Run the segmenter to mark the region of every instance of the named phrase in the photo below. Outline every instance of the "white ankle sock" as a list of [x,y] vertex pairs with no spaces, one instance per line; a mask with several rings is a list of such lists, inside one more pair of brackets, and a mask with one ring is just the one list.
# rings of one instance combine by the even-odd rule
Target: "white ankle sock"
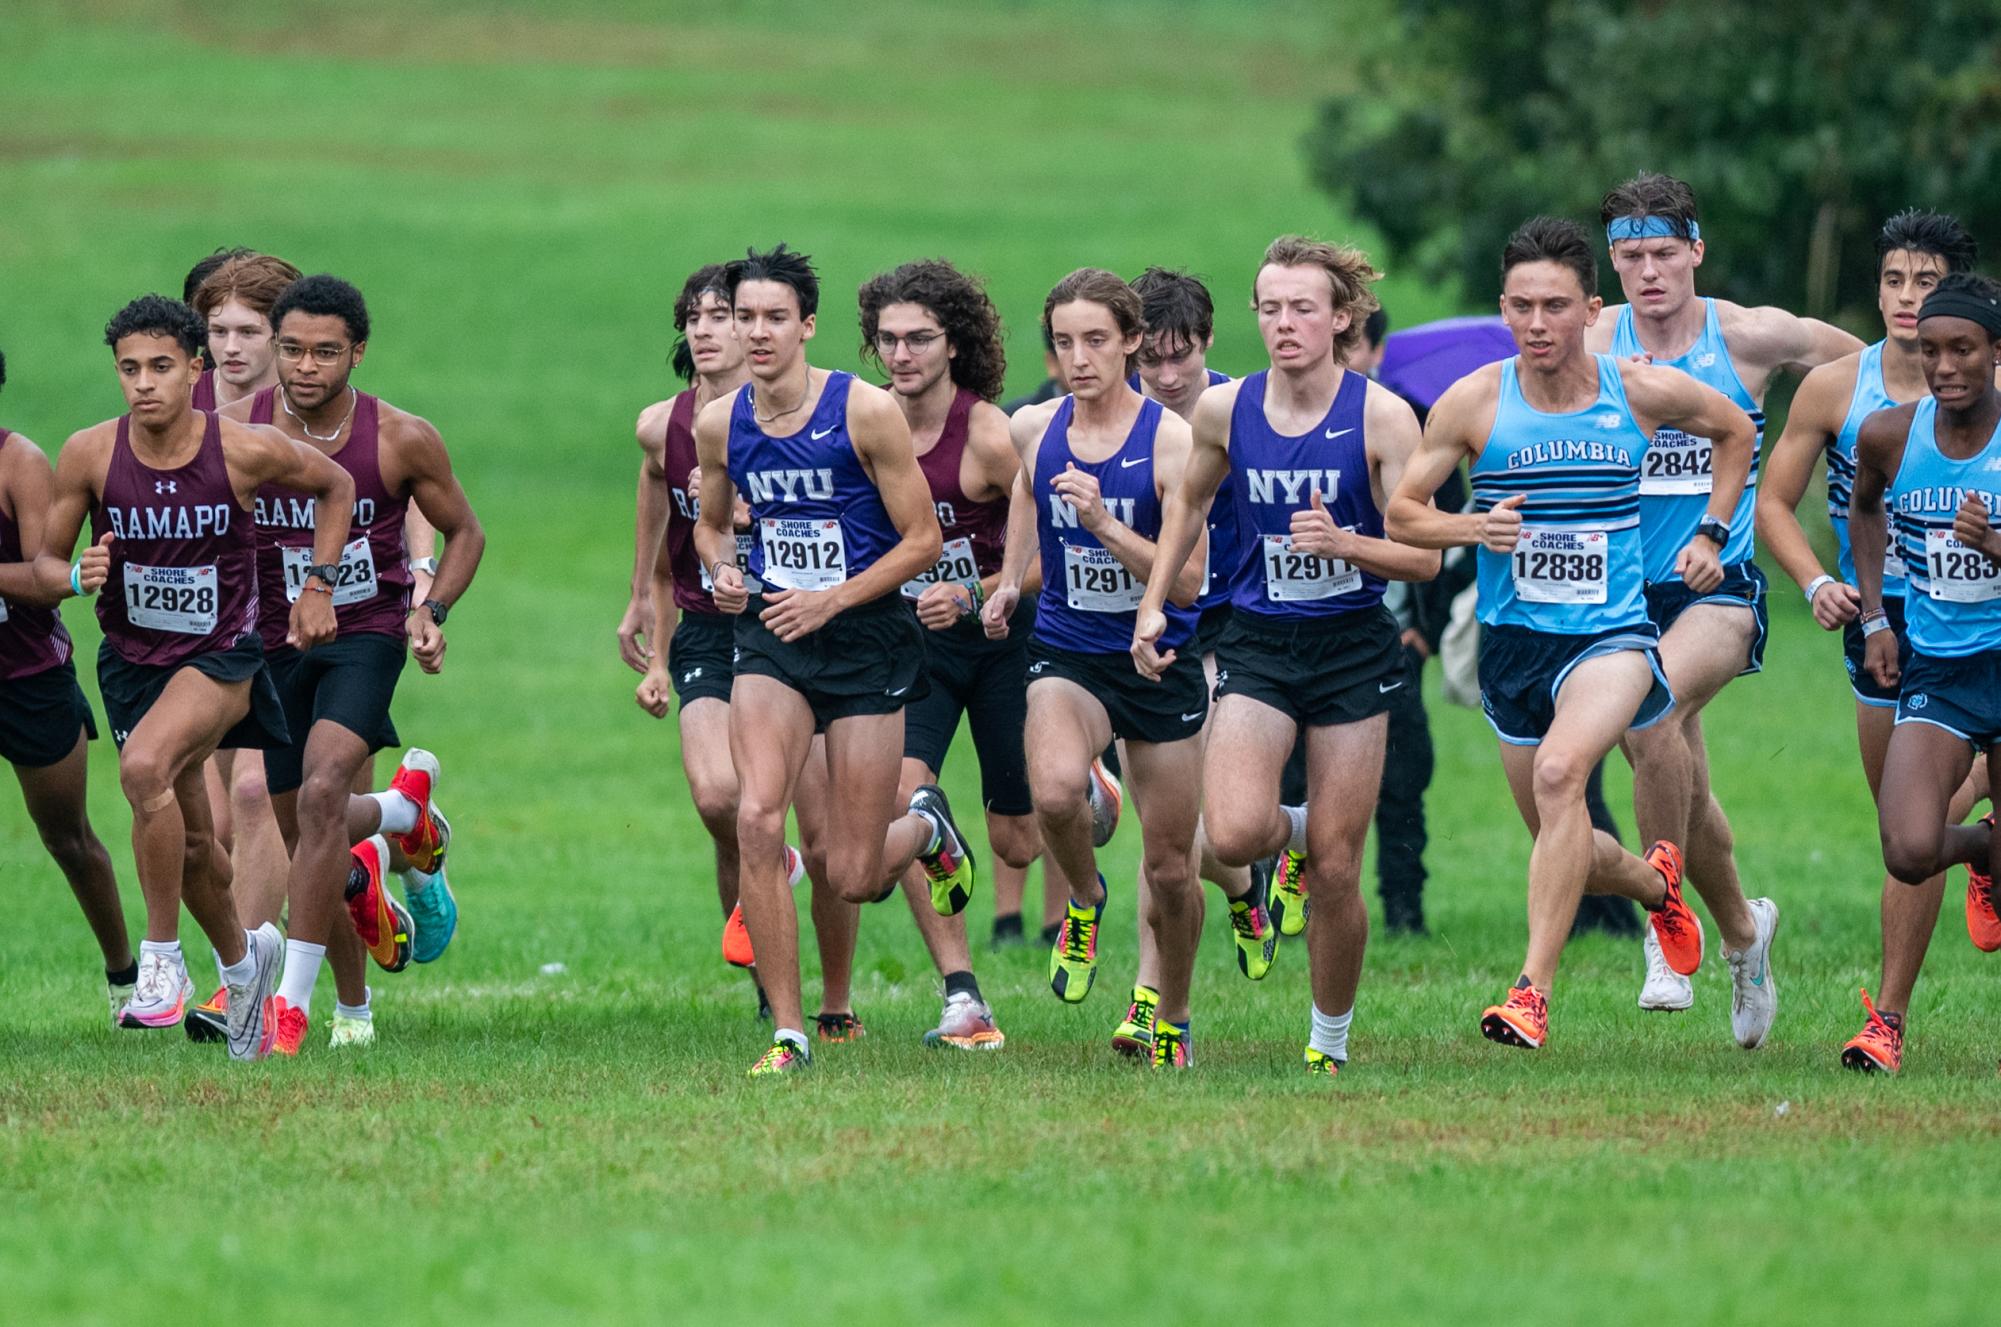
[[366,1020],[372,1019],[372,989],[367,992],[364,1003],[358,1006],[352,1006],[336,1001],[336,1013],[343,1018]]
[[254,979],[256,971],[255,964],[255,952],[254,947],[247,947],[244,957],[235,964],[221,966],[220,971],[225,986],[246,986]]
[[393,790],[366,795],[378,805],[380,813],[379,834],[397,834],[408,833],[416,828],[420,807],[402,792]]
[[1353,1009],[1336,1016],[1325,1015],[1316,1005],[1312,1009],[1310,1047],[1344,1063],[1347,1058],[1347,1037],[1353,1014]]
[[776,1029],[775,1040],[784,1040],[790,1042],[803,1052],[810,1052],[809,1044],[805,1035],[802,1031],[786,1028]]
[[286,943],[284,971],[279,996],[290,1006],[310,1015],[310,1007],[321,965],[326,953],[326,946],[288,939]]
[[1290,826],[1290,836],[1287,846],[1288,850],[1300,853],[1307,852],[1307,808],[1303,806],[1282,806],[1280,808],[1287,818]]

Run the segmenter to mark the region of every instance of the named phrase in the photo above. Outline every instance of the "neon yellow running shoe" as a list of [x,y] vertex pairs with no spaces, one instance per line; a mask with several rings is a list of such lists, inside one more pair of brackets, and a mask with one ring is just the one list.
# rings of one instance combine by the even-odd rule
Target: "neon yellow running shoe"
[[1153,1041],[1152,1066],[1156,1069],[1187,1069],[1193,1066],[1192,1046],[1188,1028],[1162,1020],[1156,1020]]
[[1286,849],[1278,857],[1275,885],[1270,894],[1269,911],[1279,933],[1286,936],[1297,936],[1304,932],[1307,916],[1307,901],[1304,889],[1305,854]]
[[954,821],[944,792],[935,785],[926,785],[914,790],[909,808],[935,826],[938,835],[936,845],[931,851],[919,855],[919,862],[929,882],[932,905],[937,914],[953,917],[964,911],[973,893],[977,878],[976,859]]
[[375,1026],[372,1017],[360,1017],[344,1014],[337,1008],[333,1015],[330,1033],[330,1046],[336,1049],[348,1047],[368,1047],[374,1045],[376,1038]]
[[748,1077],[778,1076],[802,1071],[811,1064],[810,1052],[802,1045],[785,1038],[775,1038],[770,1047],[747,1072]]
[[1318,1076],[1335,1077],[1345,1062],[1334,1058],[1310,1046],[1305,1050],[1304,1059],[1305,1071],[1310,1076]]
[[1103,875],[1098,873],[1098,883],[1107,896],[1094,908],[1081,907],[1072,900],[1067,903],[1065,918],[1060,926],[1050,961],[1050,985],[1055,994],[1066,1003],[1080,1004],[1087,996],[1093,984],[1097,967],[1097,941],[1104,910],[1109,898]]
[[1134,1058],[1150,1058],[1152,1052],[1156,1009],[1158,1002],[1158,992],[1144,985],[1135,985],[1128,1011],[1112,1036],[1112,1048],[1119,1054]]
[[1241,972],[1252,981],[1262,980],[1270,971],[1280,935],[1267,908],[1267,885],[1263,872],[1254,866],[1251,872],[1252,885],[1243,897],[1229,901],[1229,918],[1237,950],[1237,961]]

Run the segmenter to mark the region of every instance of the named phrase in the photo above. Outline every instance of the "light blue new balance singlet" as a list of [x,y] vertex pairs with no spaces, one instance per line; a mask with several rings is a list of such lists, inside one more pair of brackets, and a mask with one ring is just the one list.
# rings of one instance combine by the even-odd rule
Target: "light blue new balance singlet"
[[1968,490],[1979,495],[1988,509],[1991,528],[2001,516],[2001,429],[1991,436],[1977,455],[1963,461],[1944,457],[1936,442],[1937,401],[1928,395],[1918,403],[1897,475],[1889,483],[1884,499],[1893,525],[1892,537],[1907,566],[1906,630],[1916,652],[1937,657],[1961,657],[2001,650],[2001,567],[1979,550],[1964,548],[1952,536],[1955,514]]
[[[1838,572],[1847,584],[1857,584],[1848,524],[1849,507],[1856,468],[1856,445],[1860,427],[1869,414],[1899,404],[1885,392],[1881,360],[1885,342],[1879,341],[1862,350],[1850,406],[1839,432],[1825,446],[1827,477],[1827,511],[1838,542]],[[1904,567],[1893,540],[1886,556],[1882,582],[1882,597],[1902,599],[1906,591]]]

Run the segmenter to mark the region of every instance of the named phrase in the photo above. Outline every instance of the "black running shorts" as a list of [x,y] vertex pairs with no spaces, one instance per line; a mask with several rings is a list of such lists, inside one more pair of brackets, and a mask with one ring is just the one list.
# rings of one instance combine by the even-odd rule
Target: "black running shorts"
[[813,712],[816,732],[824,732],[830,723],[845,717],[896,713],[925,694],[925,633],[899,595],[892,594],[841,613],[818,630],[793,642],[780,641],[758,618],[765,605],[763,597],[753,595],[734,623],[734,669],[737,676],[756,675],[771,677],[804,696]]
[[984,808],[994,815],[1021,816],[1033,811],[1027,779],[1024,739],[1029,641],[1035,620],[1034,600],[1025,599],[1010,621],[1010,634],[1002,640],[989,640],[978,621],[963,621],[944,631],[927,631],[929,693],[905,710],[904,755],[940,772],[963,717],[968,723],[980,767]]
[[73,662],[66,660],[61,664],[26,676],[0,681],[0,759],[20,768],[42,768],[59,763],[75,749],[80,734],[92,741],[98,737],[91,708],[79,685]]
[[1768,583],[1764,574],[1754,561],[1725,566],[1723,582],[1714,590],[1699,594],[1691,590],[1680,580],[1650,583],[1645,588],[1648,615],[1663,638],[1685,610],[1697,604],[1713,603],[1750,609],[1756,627],[1746,663],[1738,675],[1761,672],[1769,629]]
[[101,697],[115,744],[121,748],[177,672],[191,668],[225,685],[249,681],[249,708],[244,718],[223,735],[217,748],[274,750],[287,744],[288,734],[283,708],[258,634],[245,632],[230,648],[199,655],[176,665],[145,665],[128,662],[106,640],[100,647],[98,669]]
[[1151,681],[1139,673],[1130,654],[1087,654],[1055,648],[1031,638],[1027,674],[1031,690],[1039,681],[1060,678],[1075,683],[1091,694],[1105,708],[1115,738],[1141,742],[1168,743],[1198,736],[1206,719],[1208,702],[1205,676],[1199,658],[1190,652],[1179,653],[1160,681]]
[[735,620],[728,615],[687,612],[683,610],[668,644],[668,669],[675,694],[682,708],[697,700],[714,699],[728,703],[734,676]]
[[284,709],[290,742],[265,753],[266,784],[272,794],[296,791],[302,784],[305,749],[312,727],[323,721],[338,724],[366,742],[371,752],[400,746],[400,740],[390,716],[390,706],[406,659],[405,639],[380,633],[343,635],[303,653],[287,646],[269,651],[268,660]]
[[1392,615],[1379,605],[1329,618],[1283,618],[1237,611],[1217,647],[1217,698],[1240,694],[1280,711],[1300,725],[1320,727],[1356,723],[1390,710],[1395,691],[1406,684],[1399,630]]

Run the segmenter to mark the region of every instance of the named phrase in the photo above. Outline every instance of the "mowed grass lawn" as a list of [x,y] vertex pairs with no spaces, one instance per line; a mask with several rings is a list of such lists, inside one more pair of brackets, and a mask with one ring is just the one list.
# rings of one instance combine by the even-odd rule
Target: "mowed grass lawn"
[[[828,283],[817,358],[853,364],[852,288],[881,265],[942,253],[992,277],[1024,389],[1039,377],[1033,322],[1048,284],[1075,265],[1185,264],[1214,278],[1223,305],[1216,363],[1241,372],[1258,359],[1243,299],[1260,246],[1281,229],[1352,233],[1304,181],[1294,148],[1315,96],[1338,84],[1342,15],[1303,6],[1150,5],[756,10],[410,4],[393,8],[23,2],[0,16],[7,112],[0,124],[0,419],[46,445],[120,408],[99,330],[112,310],[221,243],[249,243],[358,281],[379,324],[361,382],[440,425],[491,533],[484,573],[452,624],[446,675],[405,681],[398,723],[443,756],[464,927],[443,963],[377,982],[381,1043],[367,1055],[331,1055],[322,1021],[299,1060],[238,1067],[179,1038],[107,1030],[93,945],[20,810],[0,812],[8,924],[0,933],[0,1316],[11,1322],[173,1320],[821,1319],[830,1322],[1874,1320],[1979,1321],[2001,1206],[1988,1182],[1998,1138],[1994,970],[1967,945],[1950,893],[1899,1081],[1863,1080],[1835,1067],[1877,963],[1877,858],[1836,648],[1779,592],[1769,674],[1733,686],[1709,719],[1716,786],[1735,819],[1745,881],[1781,901],[1781,1020],[1767,1050],[1748,1056],[1729,1042],[1726,977],[1712,960],[1689,1015],[1638,1012],[1639,945],[1591,938],[1566,954],[1549,1050],[1528,1056],[1480,1041],[1475,1019],[1517,971],[1526,849],[1480,716],[1438,705],[1429,940],[1376,940],[1345,1074],[1330,1088],[1299,1075],[1308,999],[1300,945],[1256,988],[1239,977],[1215,907],[1196,989],[1198,1069],[1166,1080],[1114,1063],[1105,1046],[1132,969],[1132,825],[1107,854],[1120,890],[1098,993],[1079,1010],[1049,996],[1040,951],[978,957],[1009,1048],[975,1060],[920,1048],[938,1007],[934,976],[901,902],[865,916],[855,996],[869,1039],[823,1051],[810,1077],[753,1087],[741,1075],[762,1043],[745,982],[719,962],[708,847],[684,795],[672,728],[642,716],[612,646],[629,564],[632,415],[663,394],[671,292],[690,266],[782,238],[819,256]],[[109,746],[95,750],[93,810],[140,918]],[[1450,297],[1392,276],[1384,291],[1402,324],[1457,310]],[[978,804],[963,746],[946,780],[964,806]],[[969,915],[982,943],[992,907],[984,892]],[[97,637],[70,609],[86,659]]]

